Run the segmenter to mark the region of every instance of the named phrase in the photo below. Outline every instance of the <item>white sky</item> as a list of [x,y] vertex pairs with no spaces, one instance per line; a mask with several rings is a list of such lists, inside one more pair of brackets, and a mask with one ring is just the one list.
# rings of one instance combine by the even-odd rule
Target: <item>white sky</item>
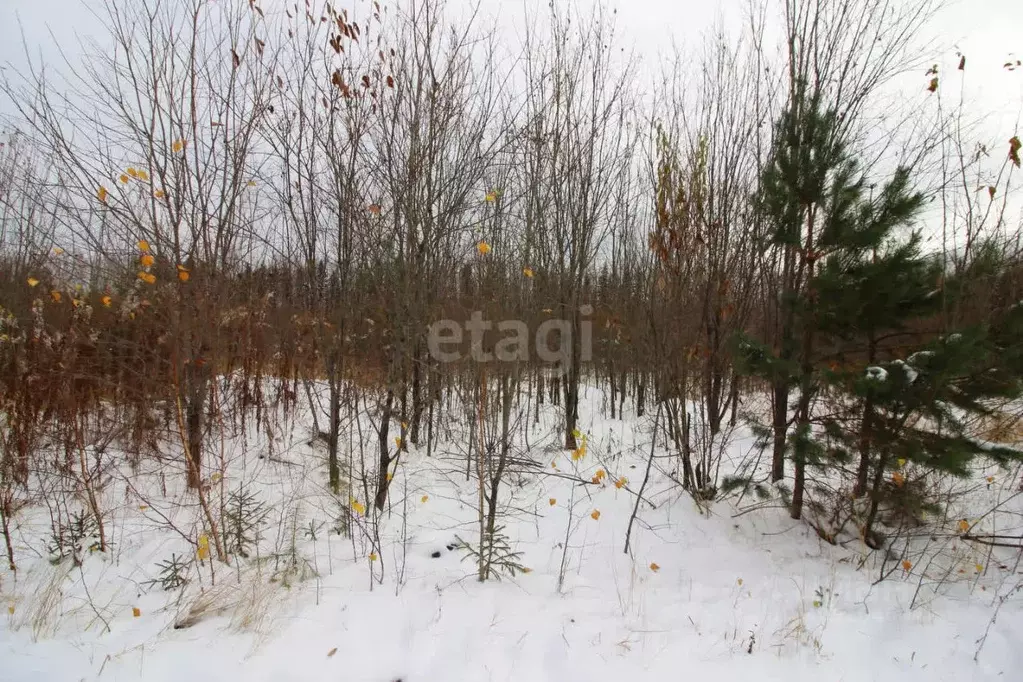
[[[1023,0],[951,0],[932,23],[933,39],[943,48],[927,59],[942,63],[942,95],[954,99],[962,81],[966,100],[971,106],[970,116],[986,119],[981,133],[998,149],[1017,131],[1017,120],[1023,108],[1023,68],[1011,73],[1002,67],[1009,57],[1023,58]],[[26,65],[24,39],[34,59],[41,59],[57,69],[61,61],[54,43],[58,41],[72,61],[79,52],[79,36],[91,36],[103,43],[103,28],[94,14],[103,12],[102,0],[0,0],[0,68],[22,70]],[[648,69],[654,69],[660,56],[668,54],[673,43],[696,46],[702,35],[723,20],[728,25],[742,15],[748,0],[618,0],[607,0],[608,6],[618,9],[619,33],[625,45],[632,45]],[[518,43],[522,16],[526,7],[543,9],[546,0],[479,0],[484,15],[497,15],[500,29],[506,32],[510,43]],[[969,58],[965,79],[955,71],[957,48]],[[906,86],[917,96],[928,82],[922,73],[919,78],[906,79]],[[261,0],[260,4],[270,10],[274,5],[292,4],[290,0]],[[578,8],[594,4],[598,0],[571,0]],[[10,105],[0,97],[0,114],[10,113]],[[452,6],[468,6],[471,0],[448,0]],[[249,0],[209,0],[213,2],[245,3]],[[334,0],[337,7],[351,5],[350,1]],[[118,3],[142,0],[110,0]],[[772,0],[779,8],[783,0]],[[570,0],[553,0],[566,5]]]
[[[1003,126],[1012,126],[1023,102],[1023,69],[1010,73],[1001,67],[1010,55],[1023,59],[1023,0],[952,0],[933,22],[934,36],[946,50],[938,56],[951,74],[955,65],[954,48],[962,50],[968,57],[967,99],[976,103],[976,115],[997,114],[1002,124],[992,124],[992,134],[1007,139]],[[53,41],[58,41],[72,58],[77,52],[78,36],[92,36],[102,40],[102,27],[93,14],[102,10],[98,3],[79,0],[0,0],[0,67],[20,69],[26,64],[24,38],[31,54],[55,65],[60,61]],[[672,43],[691,44],[723,17],[727,22],[741,16],[746,0],[609,0],[607,5],[618,8],[620,32],[626,43],[633,43],[646,64],[652,64],[671,49]],[[526,6],[544,6],[534,0],[479,0],[484,13],[498,15],[512,33]],[[583,8],[597,0],[572,0]],[[264,5],[278,4],[282,0],[261,0]],[[451,4],[468,4],[470,0],[451,0]],[[214,2],[248,2],[244,0],[210,0]],[[0,111],[9,111],[7,104],[0,101]],[[336,4],[342,7],[349,3],[337,0]],[[117,2],[131,2],[139,0],[113,0]]]

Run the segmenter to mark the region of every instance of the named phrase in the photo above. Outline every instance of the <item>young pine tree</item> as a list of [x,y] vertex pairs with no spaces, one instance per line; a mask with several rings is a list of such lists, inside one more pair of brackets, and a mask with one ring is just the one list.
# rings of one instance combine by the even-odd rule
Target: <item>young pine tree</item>
[[[771,346],[744,338],[741,344],[740,363],[747,373],[766,379],[772,385],[773,441],[772,480],[782,480],[786,454],[792,462],[794,479],[789,514],[797,520],[802,515],[807,465],[826,465],[828,451],[815,431],[811,409],[815,396],[835,383],[835,375],[821,346],[865,341],[868,354],[875,353],[881,332],[898,328],[907,317],[922,309],[932,282],[915,236],[899,244],[897,232],[908,225],[922,205],[922,197],[909,191],[909,172],[900,168],[877,196],[868,196],[866,183],[839,134],[836,112],[824,109],[820,101],[798,93],[776,124],[771,156],[763,174],[759,206],[771,229],[768,249],[777,255],[779,284],[777,325]],[[792,389],[797,389],[794,424],[790,429],[789,400]],[[872,413],[873,407],[864,402],[864,414]]]
[[[821,302],[816,320],[819,331],[830,339],[837,352],[829,368],[848,365],[844,358],[852,356],[873,367],[895,340],[915,337],[919,331],[912,328],[914,322],[933,317],[938,311],[941,299],[936,288],[941,279],[939,262],[920,253],[920,233],[913,232],[905,239],[899,229],[909,223],[921,208],[924,197],[908,191],[909,173],[900,168],[876,199],[862,202],[856,223],[862,230],[862,239],[851,234],[846,240],[847,247],[835,253],[825,261],[814,283],[814,288]],[[868,394],[859,397],[855,405],[859,423],[855,449],[858,460],[853,498],[861,497],[867,489],[871,460],[870,434],[875,413],[872,397]],[[840,385],[844,380],[832,374],[829,380]]]
[[[1016,305],[991,324],[979,325],[938,338],[902,360],[898,359],[867,367],[856,377],[849,377],[851,393],[873,409],[870,422],[860,424],[860,431],[868,444],[868,465],[871,470],[868,507],[860,528],[861,535],[870,546],[877,548],[882,543],[874,528],[881,502],[898,498],[907,482],[905,471],[909,465],[920,471],[967,475],[972,461],[980,457],[1003,463],[1023,457],[1019,450],[982,441],[971,435],[967,427],[972,417],[990,413],[997,404],[1020,397],[1020,377],[1023,366],[1023,307]],[[834,430],[841,439],[843,431]]]
[[[905,500],[913,496],[907,491],[907,472],[912,471],[966,475],[973,460],[983,458],[1003,463],[1023,457],[1020,450],[982,441],[968,430],[975,417],[993,413],[1002,403],[1020,398],[1023,372],[1023,304],[1006,302],[993,306],[981,320],[920,345],[905,358],[859,368],[858,372],[846,377],[849,392],[871,409],[870,420],[864,418],[858,426],[861,442],[866,443],[860,465],[868,470],[869,503],[859,529],[866,542],[876,548],[881,542],[874,529],[882,502],[906,507]],[[997,261],[996,257],[983,268],[1006,274],[1015,264]],[[963,289],[954,279],[948,285],[954,291]],[[840,438],[849,433],[833,427]]]

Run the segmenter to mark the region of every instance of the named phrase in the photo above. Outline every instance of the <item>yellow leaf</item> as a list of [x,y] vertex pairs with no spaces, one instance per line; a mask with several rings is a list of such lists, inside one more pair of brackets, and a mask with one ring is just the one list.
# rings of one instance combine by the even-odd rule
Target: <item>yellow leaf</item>
[[155,275],[145,272],[139,272],[137,275],[140,280],[149,284],[154,284],[156,280]]
[[553,498],[549,498],[549,505],[552,506],[556,505],[557,499],[552,497]]
[[905,466],[907,460],[904,458],[898,458],[897,460],[897,464],[899,468],[901,468]]
[[107,199],[108,193],[107,189],[101,185],[97,191],[97,198],[101,203],[105,203]]
[[148,253],[150,249],[150,246],[147,240],[140,240],[137,244],[140,251],[144,253]]
[[175,154],[181,152],[184,148],[185,144],[185,140],[181,139],[173,141],[172,146],[172,150]]
[[110,295],[106,295],[101,298],[101,302],[104,307],[110,307],[112,303],[112,299]]
[[573,437],[577,439],[581,438],[582,435],[578,428],[574,428],[572,432]]
[[247,184],[248,187],[254,187],[256,186],[256,182],[254,180],[250,180]]
[[627,485],[627,479],[624,477],[620,477],[615,483],[615,488],[620,489]]
[[386,475],[386,479],[389,483],[393,478],[393,473],[389,472]]
[[594,510],[590,515],[593,520],[599,520],[600,516],[600,511],[598,510]]
[[148,181],[149,177],[147,172],[143,170],[138,170],[137,175],[138,179],[142,180],[143,181]]
[[902,561],[902,566],[904,570],[908,572],[912,568],[912,564],[908,559]]
[[56,255],[61,255],[65,252],[62,248],[58,247],[54,247],[52,251],[53,255],[58,256]]
[[140,262],[143,267],[151,267],[155,263],[155,259],[153,255],[149,253],[144,253],[140,258]]
[[498,196],[497,191],[491,191],[486,193],[485,198],[485,202],[495,202]]
[[120,182],[124,184],[128,183],[129,181],[129,176],[126,174],[121,174],[119,177]]
[[218,472],[214,472],[211,476],[211,482],[215,484],[221,481],[222,479],[222,475]]
[[478,252],[482,255],[486,255],[490,253],[491,249],[490,245],[486,241],[482,241],[477,244],[477,248]]
[[974,565],[977,572],[982,572],[984,567],[983,566],[982,564],[978,563]]
[[994,477],[992,476],[988,476],[987,475],[986,480],[989,484],[994,482]]
[[126,173],[127,171],[128,176],[132,177],[133,178],[137,178],[138,176],[138,171],[133,167],[128,167]]
[[137,618],[141,616],[141,610],[137,607],[132,607],[132,613],[133,617]]
[[598,469],[596,473],[595,474],[595,478],[599,480],[603,480],[606,476],[606,472],[602,469]]
[[12,604],[8,606],[8,611],[9,615],[13,615],[15,612],[15,606]]
[[959,530],[964,533],[968,531],[970,526],[969,522],[965,519],[961,519],[958,523]]
[[331,657],[335,655],[337,652],[337,647],[335,647],[328,651],[327,656],[327,657]]
[[528,278],[530,278],[534,277],[534,270],[528,267],[524,267],[522,271],[524,276]]
[[521,567],[521,572],[525,574],[528,574],[532,572],[532,569],[528,567]]
[[189,281],[190,274],[187,270],[183,269],[182,270],[179,265],[178,277],[181,282],[185,282]]
[[365,506],[353,498],[350,500],[350,504],[353,511],[360,515],[364,515],[366,510]]
[[158,199],[161,199],[165,197],[165,194],[163,190],[156,189],[154,193],[154,197]]
[[660,567],[657,563],[653,562],[649,565],[649,567],[651,571],[655,572],[659,571]]
[[149,509],[148,505],[139,505],[139,510],[145,512],[143,511],[147,511]]
[[892,480],[895,485],[901,487],[905,482],[905,476],[900,472],[894,472],[892,476]]
[[197,556],[200,561],[209,558],[209,541],[207,535],[204,533],[199,535],[198,540]]
[[27,280],[28,285],[31,287],[35,287],[39,284],[39,280],[33,277],[29,277]]
[[57,303],[61,303],[62,296],[60,292],[55,290],[54,289],[51,293],[52,300]]
[[378,557],[376,553],[374,552],[369,555],[369,559],[372,563],[376,561]]
[[401,437],[395,437],[395,439],[396,447],[401,448],[402,446],[402,441]]
[[421,498],[421,503],[425,503],[428,501],[429,497],[428,495],[423,495]]
[[578,448],[572,453],[572,458],[574,461],[578,461],[582,459],[586,456],[587,452],[587,443],[584,437],[582,442]]

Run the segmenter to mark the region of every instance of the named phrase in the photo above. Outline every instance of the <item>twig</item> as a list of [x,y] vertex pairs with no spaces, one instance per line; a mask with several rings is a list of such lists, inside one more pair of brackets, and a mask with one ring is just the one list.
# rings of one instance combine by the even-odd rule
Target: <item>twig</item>
[[647,462],[644,477],[636,497],[635,505],[628,524],[624,549],[624,554],[629,554],[630,550],[631,532],[645,488],[648,482],[654,457],[657,426],[661,412],[662,407],[662,403],[659,402],[657,411],[655,414],[653,429],[654,437],[651,442],[650,453]]
[[103,622],[107,633],[112,632],[108,621],[104,618],[95,605],[88,587],[81,564],[78,565],[84,590],[90,606],[97,617],[97,618]]

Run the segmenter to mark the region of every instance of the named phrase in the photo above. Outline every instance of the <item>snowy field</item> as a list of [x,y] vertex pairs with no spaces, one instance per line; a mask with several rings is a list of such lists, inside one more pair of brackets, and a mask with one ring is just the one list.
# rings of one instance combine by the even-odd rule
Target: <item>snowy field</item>
[[[456,539],[478,540],[478,487],[466,477],[466,444],[453,423],[441,429],[432,458],[420,446],[403,455],[395,472],[387,509],[376,524],[371,511],[349,513],[350,537],[335,533],[341,506],[326,490],[325,449],[310,440],[311,428],[301,414],[281,423],[272,440],[254,428],[223,444],[223,467],[211,480],[211,501],[243,485],[266,510],[256,547],[230,564],[195,560],[201,515],[180,474],[161,476],[152,460],[143,460],[142,471],[110,470],[102,497],[109,552],[83,552],[83,563],[52,562],[50,511],[40,503],[22,509],[15,520],[17,577],[4,567],[0,585],[0,680],[286,681],[405,682],[717,680],[851,681],[890,680],[1019,680],[1023,666],[1023,600],[1019,551],[966,544],[955,535],[959,515],[986,532],[1000,533],[1016,504],[1019,474],[995,469],[978,474],[967,509],[956,509],[945,525],[937,522],[896,557],[869,554],[858,540],[828,545],[806,523],[792,521],[780,503],[730,497],[701,508],[671,480],[675,460],[660,438],[626,555],[625,535],[651,450],[652,415],[611,420],[601,415],[601,396],[590,388],[580,412],[589,448],[580,461],[558,447],[556,407],[518,436],[514,456],[537,462],[537,467],[518,465],[503,489],[501,522],[527,573],[481,584]],[[182,558],[187,585],[169,589],[152,582],[173,553]],[[727,451],[723,472],[749,456],[753,440],[739,427]],[[369,507],[361,480],[354,480],[345,500],[356,509]],[[362,423],[366,462],[373,462],[371,420]],[[346,451],[359,460],[359,447],[346,440]],[[999,513],[978,516],[1006,499]]]

